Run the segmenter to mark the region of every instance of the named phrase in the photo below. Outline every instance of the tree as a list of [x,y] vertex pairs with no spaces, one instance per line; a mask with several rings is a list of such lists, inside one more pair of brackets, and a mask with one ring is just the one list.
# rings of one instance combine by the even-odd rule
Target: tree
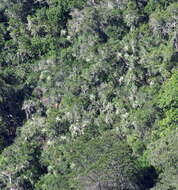
[[107,132],[101,136],[94,139],[86,143],[79,141],[79,140],[70,145],[69,144],[69,149],[66,155],[69,160],[70,166],[72,170],[72,177],[71,181],[74,186],[78,189],[127,189],[125,188],[132,189],[139,189],[142,187],[137,180],[137,175],[138,169],[130,148],[119,136],[113,132]]

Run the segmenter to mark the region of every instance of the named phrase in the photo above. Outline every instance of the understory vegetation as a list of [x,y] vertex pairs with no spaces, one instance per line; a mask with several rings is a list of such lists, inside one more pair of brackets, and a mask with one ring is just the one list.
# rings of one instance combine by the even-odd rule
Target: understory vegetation
[[178,116],[178,74],[176,69],[178,61],[178,4],[176,0],[0,0],[0,190],[178,190]]

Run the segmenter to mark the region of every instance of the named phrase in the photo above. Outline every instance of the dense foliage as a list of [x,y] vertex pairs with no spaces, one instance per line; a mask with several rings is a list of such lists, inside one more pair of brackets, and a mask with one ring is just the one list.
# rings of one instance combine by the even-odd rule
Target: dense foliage
[[178,121],[178,74],[176,68],[178,61],[178,4],[176,0],[0,0],[0,7],[0,190],[7,190],[147,190],[178,190],[178,130],[176,125]]

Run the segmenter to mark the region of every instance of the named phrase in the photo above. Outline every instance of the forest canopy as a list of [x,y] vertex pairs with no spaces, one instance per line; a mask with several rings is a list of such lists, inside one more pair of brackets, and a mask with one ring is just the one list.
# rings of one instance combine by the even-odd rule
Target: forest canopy
[[0,7],[0,190],[178,190],[178,130],[177,126],[178,100],[178,4],[176,0],[0,0]]

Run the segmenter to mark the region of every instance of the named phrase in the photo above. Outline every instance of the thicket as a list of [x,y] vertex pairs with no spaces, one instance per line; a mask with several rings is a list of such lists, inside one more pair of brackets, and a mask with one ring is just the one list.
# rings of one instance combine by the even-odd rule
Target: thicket
[[0,189],[5,190],[120,190],[178,190],[178,132],[177,128],[178,98],[178,76],[176,68],[178,61],[178,4],[176,0],[0,0],[0,7]]

